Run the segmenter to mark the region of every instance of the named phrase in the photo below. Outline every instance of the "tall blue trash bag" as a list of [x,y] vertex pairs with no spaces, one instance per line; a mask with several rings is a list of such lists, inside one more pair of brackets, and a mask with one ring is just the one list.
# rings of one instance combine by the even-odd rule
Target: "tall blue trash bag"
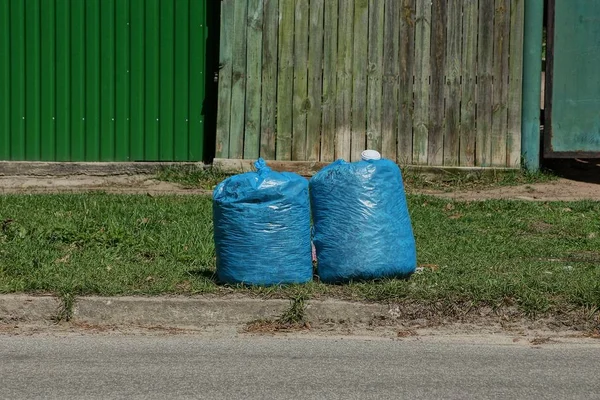
[[304,283],[312,279],[313,270],[311,252],[310,205],[308,190],[308,180],[296,174],[275,172],[267,167],[264,160],[260,159],[255,164],[257,171],[233,176],[220,183],[214,190],[213,199],[214,238],[217,258],[217,277],[220,282],[229,284],[270,285]]
[[322,169],[310,181],[310,193],[314,235],[313,241],[316,248],[318,263],[317,272],[322,282],[339,283],[354,280],[366,280],[393,277],[407,278],[416,270],[416,248],[400,168],[393,162],[382,158],[351,163],[339,160]]

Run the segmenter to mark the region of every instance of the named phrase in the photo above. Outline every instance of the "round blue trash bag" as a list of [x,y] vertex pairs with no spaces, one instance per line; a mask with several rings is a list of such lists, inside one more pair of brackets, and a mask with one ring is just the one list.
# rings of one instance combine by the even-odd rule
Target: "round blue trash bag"
[[406,278],[416,270],[416,247],[405,195],[401,172],[394,162],[384,159],[350,163],[339,160],[322,169],[310,181],[310,193],[314,230],[314,244],[316,248],[318,263],[317,271],[321,280],[325,282],[336,283],[354,280],[367,280],[394,277]]
[[257,171],[233,176],[220,183],[214,190],[213,199],[214,238],[216,251],[217,275],[220,282],[229,284],[268,285],[304,283],[312,279],[313,270],[311,252],[310,206],[308,191],[308,181],[297,174],[275,172],[268,168],[263,160],[259,159],[255,164]]

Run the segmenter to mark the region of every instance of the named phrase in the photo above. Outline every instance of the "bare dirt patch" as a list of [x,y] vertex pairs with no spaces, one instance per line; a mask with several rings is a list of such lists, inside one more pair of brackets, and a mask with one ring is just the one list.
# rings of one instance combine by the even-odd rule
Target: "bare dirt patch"
[[413,336],[417,336],[417,332],[413,330],[409,329],[402,329],[398,331],[397,336],[397,337],[402,338],[410,337]]
[[416,190],[411,193],[430,195],[460,201],[474,201],[500,199],[511,200],[515,200],[538,201],[542,202],[549,201],[559,201],[600,200],[600,184],[570,180],[562,178],[552,182],[528,184],[516,186],[505,186],[487,189],[456,191],[430,190]]
[[535,233],[546,233],[552,230],[553,229],[553,225],[542,221],[534,221],[530,226],[531,231]]
[[311,326],[309,322],[297,323],[284,323],[277,321],[265,320],[259,320],[248,323],[243,330],[244,333],[269,334],[281,333],[298,332],[307,331],[311,330]]
[[177,184],[156,180],[153,175],[130,175],[96,176],[77,175],[73,176],[42,177],[38,176],[0,176],[0,194],[39,194],[72,193],[101,192],[120,194],[178,195],[183,194],[209,194],[210,191],[202,189],[193,189],[185,188]]
[[548,337],[537,337],[531,340],[530,339],[530,344],[536,346],[543,345],[541,344],[558,343],[555,341]]
[[[180,195],[211,195],[211,190],[185,187],[176,183],[161,181],[156,179],[151,175],[136,175],[90,176],[79,175],[75,176],[44,177],[34,176],[0,176],[0,194],[41,194],[101,192],[116,194]],[[423,189],[407,189],[410,194],[423,194],[460,201],[473,201],[499,199],[537,201],[561,201],[600,200],[600,184],[564,179],[559,179],[552,182],[538,183],[480,189],[453,190]]]

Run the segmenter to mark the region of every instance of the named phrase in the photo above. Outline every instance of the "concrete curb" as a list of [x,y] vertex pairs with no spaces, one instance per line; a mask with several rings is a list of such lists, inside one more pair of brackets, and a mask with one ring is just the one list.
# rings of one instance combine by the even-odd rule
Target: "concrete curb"
[[125,324],[140,325],[189,326],[197,326],[219,324],[238,324],[260,319],[269,319],[281,315],[289,306],[290,302],[285,300],[230,299],[184,298],[175,297],[171,298],[160,297],[156,298],[126,297],[109,298],[105,297],[85,297],[77,299],[73,312],[73,320],[93,324],[121,325]]
[[0,296],[0,322],[19,321],[48,321],[54,318],[59,314],[61,303],[58,298],[50,296],[7,295]]
[[356,323],[369,323],[374,319],[395,318],[394,308],[386,304],[352,302],[337,300],[314,300],[307,302],[306,313],[307,320],[311,322],[325,322],[330,321]]
[[[274,320],[281,316],[292,305],[288,299],[260,299],[237,297],[93,297],[77,297],[72,312],[72,321],[95,325],[129,325],[150,326],[193,327],[217,325],[239,325],[258,320]],[[354,323],[367,323],[376,318],[394,318],[393,309],[383,304],[358,303],[338,300],[310,300],[306,306],[306,319],[312,323],[332,321]],[[48,321],[57,315],[61,304],[58,299],[50,296],[4,295],[0,297],[0,321],[7,320]]]

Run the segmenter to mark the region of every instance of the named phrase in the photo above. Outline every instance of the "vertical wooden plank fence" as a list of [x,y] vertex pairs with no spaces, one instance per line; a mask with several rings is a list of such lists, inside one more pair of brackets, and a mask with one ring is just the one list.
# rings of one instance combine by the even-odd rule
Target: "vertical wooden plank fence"
[[[336,136],[336,110],[337,88],[337,67],[338,45],[338,33],[337,29],[328,29],[327,35],[324,35],[323,58],[323,89],[322,107],[320,111],[322,115],[322,125],[320,135],[321,139],[320,160],[326,162],[334,161]],[[336,26],[338,18],[338,6],[336,2],[332,1],[326,1],[324,13],[324,27]]]
[[338,158],[357,160],[364,148],[373,148],[399,163],[441,166],[517,167],[520,163],[520,135],[524,0],[222,0],[221,61],[216,155],[218,159],[253,159],[260,156],[274,161],[330,162]]
[[415,101],[414,103],[415,46],[416,0],[402,0],[402,7],[400,11],[400,42],[399,55],[400,63],[399,108],[399,130],[389,133],[397,137],[397,161],[404,164],[413,164],[414,122]]

